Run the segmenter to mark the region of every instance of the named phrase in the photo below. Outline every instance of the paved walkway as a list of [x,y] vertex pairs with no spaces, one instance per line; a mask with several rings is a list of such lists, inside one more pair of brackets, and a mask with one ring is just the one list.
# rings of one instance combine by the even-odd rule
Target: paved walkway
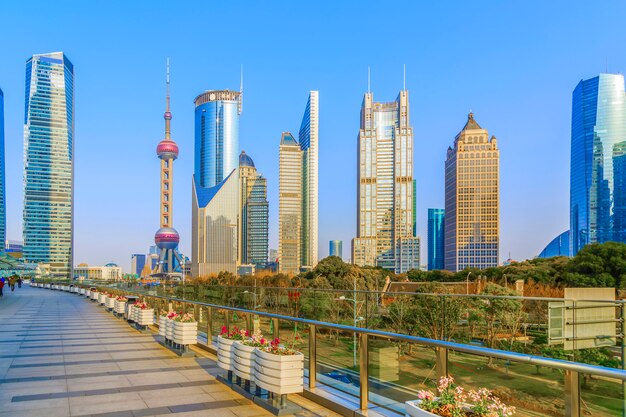
[[[218,371],[214,360],[208,357],[181,358],[157,343],[154,336],[140,333],[87,299],[79,295],[24,286],[14,292],[5,291],[0,304],[0,417],[67,416],[127,417],[170,415],[174,417],[208,416],[213,417],[241,417],[272,416],[264,410],[217,381],[214,376]],[[309,409],[299,414],[305,416],[336,415],[299,397],[297,401]]]

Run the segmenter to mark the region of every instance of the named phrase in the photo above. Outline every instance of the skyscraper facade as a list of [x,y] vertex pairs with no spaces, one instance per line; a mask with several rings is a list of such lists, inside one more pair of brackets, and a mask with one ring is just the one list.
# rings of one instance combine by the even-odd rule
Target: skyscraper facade
[[302,254],[301,245],[302,241],[303,193],[302,173],[303,169],[302,158],[303,153],[297,140],[289,132],[283,132],[279,149],[279,240],[278,255],[280,272],[297,274],[302,264]]
[[49,264],[51,276],[71,278],[73,261],[73,209],[74,157],[74,69],[72,64],[62,52],[33,55],[26,63],[26,96],[24,138],[25,156],[23,224],[24,248],[24,258],[27,262]]
[[428,270],[440,270],[444,269],[444,240],[445,210],[436,208],[428,208]]
[[229,175],[232,171],[238,167],[239,143],[239,119],[241,112],[242,93],[228,90],[211,90],[203,93],[195,98],[195,140],[194,173],[196,186],[207,188],[217,185]]
[[239,157],[239,169],[241,200],[241,211],[239,225],[239,245],[240,249],[239,264],[252,264],[259,268],[263,268],[267,265],[268,247],[268,224],[269,204],[267,198],[267,181],[262,175],[258,173],[251,157],[242,151]]
[[318,140],[319,124],[319,92],[310,90],[297,141],[291,133],[286,132],[282,134],[279,150],[279,266],[280,272],[298,273],[301,269],[308,270],[313,268],[317,264],[318,258],[318,160],[319,144]]
[[0,238],[2,242],[6,242],[6,211],[5,188],[5,158],[4,135],[4,97],[3,92],[0,88]]
[[470,112],[467,122],[455,139],[453,146],[448,148],[445,166],[445,256],[444,265],[445,269],[457,272],[469,267],[483,269],[497,266],[499,257],[499,152],[495,136],[489,138],[488,131],[481,128]]
[[365,94],[361,110],[361,124],[358,138],[357,219],[357,236],[352,243],[352,258],[354,263],[361,266],[367,265],[378,266],[400,273],[412,269],[419,268],[420,256],[420,239],[414,235],[414,186],[412,173],[413,169],[413,131],[410,122],[408,90],[401,90],[395,102],[385,103],[375,102],[371,91]]
[[562,233],[552,240],[542,251],[537,257],[540,258],[549,258],[557,256],[569,256],[570,244],[570,232],[569,230]]
[[581,80],[573,91],[572,110],[570,187],[570,252],[572,256],[589,243],[612,241],[626,242],[626,108],[624,78],[621,74],[603,74],[587,80]]
[[139,276],[141,276],[143,270],[146,263],[146,255],[142,254],[133,254],[131,257],[131,274],[135,274]]
[[335,256],[341,258],[342,258],[342,241],[340,240],[333,240],[329,241],[329,256]]

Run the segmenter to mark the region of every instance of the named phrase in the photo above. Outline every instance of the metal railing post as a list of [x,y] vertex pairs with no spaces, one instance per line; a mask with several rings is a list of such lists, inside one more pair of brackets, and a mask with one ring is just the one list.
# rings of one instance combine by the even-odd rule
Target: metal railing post
[[225,326],[228,334],[229,332],[230,334],[230,310],[226,310],[224,314],[225,316]]
[[580,408],[580,382],[579,373],[575,371],[567,370],[565,372],[565,417],[581,417]]
[[309,379],[309,389],[315,388],[316,384],[316,365],[317,361],[316,354],[316,324],[309,324]]
[[207,307],[207,321],[206,325],[207,339],[207,345],[211,345],[212,343],[213,325],[212,327],[213,317],[213,312],[211,307]]
[[368,343],[368,333],[359,333],[360,347],[360,358],[359,363],[360,385],[360,410],[367,410],[369,401],[369,366]]
[[444,377],[448,377],[448,349],[440,347],[435,348],[436,358],[436,367],[438,378]]

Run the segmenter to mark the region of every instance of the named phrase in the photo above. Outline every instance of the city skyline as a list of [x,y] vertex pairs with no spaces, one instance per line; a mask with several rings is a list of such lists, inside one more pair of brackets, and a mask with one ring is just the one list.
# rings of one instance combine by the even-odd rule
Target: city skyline
[[[275,148],[269,145],[282,130],[296,131],[301,93],[316,87],[323,96],[320,156],[320,243],[337,238],[348,242],[354,235],[354,132],[358,122],[354,116],[366,84],[366,67],[371,64],[373,89],[382,97],[390,97],[402,81],[402,63],[407,62],[407,89],[412,92],[412,120],[421,130],[416,139],[415,164],[418,202],[418,236],[426,238],[426,208],[443,206],[443,162],[450,137],[456,132],[458,119],[471,109],[480,115],[481,122],[506,140],[503,152],[501,259],[511,252],[515,260],[536,256],[552,238],[568,228],[569,194],[568,181],[571,92],[579,80],[595,76],[604,68],[611,42],[611,24],[603,25],[597,33],[582,39],[570,24],[562,23],[558,39],[545,41],[541,34],[530,34],[516,50],[518,55],[538,59],[519,69],[506,62],[507,52],[487,34],[475,33],[471,42],[476,54],[462,66],[452,66],[452,58],[469,46],[460,29],[451,31],[445,41],[434,37],[430,46],[420,48],[419,59],[406,56],[391,60],[372,60],[354,40],[364,33],[348,21],[337,48],[357,45],[344,59],[328,49],[325,36],[306,52],[310,68],[303,66],[304,53],[290,52],[287,57],[300,67],[297,75],[274,65],[266,68],[273,55],[262,58],[252,50],[272,37],[265,32],[243,43],[241,52],[231,52],[221,45],[215,53],[221,56],[220,65],[209,64],[209,57],[197,56],[200,44],[194,40],[185,49],[176,33],[168,43],[147,23],[141,23],[148,36],[139,53],[115,40],[130,28],[93,48],[88,29],[82,42],[73,34],[88,24],[100,27],[79,7],[75,12],[85,20],[73,19],[65,33],[42,36],[40,25],[32,24],[28,33],[17,26],[26,18],[24,11],[3,4],[2,11],[8,22],[0,31],[4,34],[18,33],[23,41],[19,46],[8,45],[0,70],[0,88],[4,89],[7,150],[7,185],[8,239],[20,239],[22,141],[20,127],[23,104],[23,61],[34,52],[65,50],[77,66],[78,151],[76,173],[76,263],[103,264],[114,261],[128,268],[131,253],[142,253],[151,240],[158,213],[151,214],[158,189],[153,179],[153,142],[159,138],[160,92],[153,87],[161,82],[163,58],[170,55],[183,83],[176,86],[177,141],[186,149],[192,149],[193,113],[191,99],[206,88],[237,88],[240,62],[246,70],[246,114],[242,117],[240,147],[254,156],[258,167],[267,176],[270,205],[270,247],[276,247],[277,175]],[[177,205],[175,222],[182,236],[181,251],[189,254],[190,158],[182,155],[176,179]],[[507,8],[491,29],[516,45],[515,33],[529,23],[530,5],[518,6],[514,25]],[[339,6],[331,18],[329,35],[339,34],[333,23],[349,14],[357,20],[375,7],[366,3],[361,11]],[[108,67],[105,74],[98,68],[98,56],[112,52],[113,43],[120,49],[118,58],[129,67]],[[428,8],[428,15],[442,16],[446,28],[469,10],[463,6],[454,11],[444,11],[437,5]],[[588,18],[611,20],[616,11],[588,13],[571,6],[565,13],[572,20]],[[140,14],[136,7],[117,9],[112,27],[119,29]],[[127,147],[107,177],[99,174],[111,169],[102,156],[112,147]],[[531,118],[540,130],[532,139],[517,130],[519,117]],[[176,8],[172,12],[172,25],[179,27],[192,16]],[[543,150],[533,162],[533,173],[524,170],[530,156],[521,146]],[[421,29],[403,28],[403,35],[418,38],[434,28],[427,24]],[[297,34],[280,44],[282,50],[311,39]],[[626,68],[623,58],[608,54],[610,71]],[[224,5],[209,8],[215,17],[227,16],[231,9]],[[474,70],[472,64],[498,57],[494,66]],[[556,17],[557,7],[546,6],[540,20]],[[319,12],[304,7],[290,13],[319,16]],[[594,40],[608,39],[606,49],[593,50]],[[564,45],[559,56],[549,54],[557,43]],[[50,17],[70,22],[50,8]],[[421,8],[405,6],[410,17]],[[382,14],[387,17],[398,12],[399,6]],[[266,17],[277,10],[271,7],[260,15]],[[333,65],[319,63],[323,54]],[[327,253],[325,244],[320,247],[320,258]],[[386,44],[391,56],[398,48]],[[419,66],[419,62],[437,62],[436,68],[430,64]],[[235,34],[234,42],[241,41],[244,35]],[[251,18],[243,15],[243,21],[251,24]],[[114,13],[103,9],[103,17]],[[150,11],[153,18],[162,12]],[[541,103],[534,100],[541,93]]]

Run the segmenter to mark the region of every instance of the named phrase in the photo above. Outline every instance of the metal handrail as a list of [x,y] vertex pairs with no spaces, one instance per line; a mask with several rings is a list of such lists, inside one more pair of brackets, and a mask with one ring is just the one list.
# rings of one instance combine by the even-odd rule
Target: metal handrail
[[143,296],[163,299],[176,302],[185,303],[255,315],[269,318],[294,322],[353,333],[365,334],[381,338],[399,340],[436,348],[441,348],[485,357],[489,357],[513,361],[526,364],[544,366],[567,371],[618,379],[626,382],[626,371],[610,368],[538,356],[476,346],[422,337],[371,329],[295,317],[237,307],[219,305],[192,300],[156,295],[152,295],[126,289],[122,290]]

